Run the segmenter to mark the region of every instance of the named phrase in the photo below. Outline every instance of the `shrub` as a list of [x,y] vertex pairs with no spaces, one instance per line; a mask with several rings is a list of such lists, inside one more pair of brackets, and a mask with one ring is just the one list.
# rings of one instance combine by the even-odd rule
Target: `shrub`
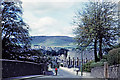
[[91,66],[90,68],[91,63],[95,62],[94,61],[90,61],[85,64],[83,64],[83,71],[90,72],[91,70]]
[[104,62],[103,63],[108,61],[106,60],[108,59],[101,59],[100,62]]
[[109,51],[107,58],[109,65],[111,65],[120,64],[120,48],[115,48],[117,49],[113,49]]
[[[97,67],[104,66],[104,62],[106,62],[108,60],[105,58],[103,60],[102,58],[99,62],[95,62],[91,63],[90,67],[92,68]],[[106,55],[103,56],[106,57],[108,56]]]
[[104,64],[104,62],[95,62],[90,65],[91,68],[103,66]]
[[104,62],[108,61],[105,59],[101,59],[100,62],[97,62],[91,61],[83,65],[84,72],[85,71],[90,72],[91,70],[91,68],[103,66],[104,64]]
[[107,56],[109,55],[105,54],[107,55],[103,55],[103,59],[107,60]]

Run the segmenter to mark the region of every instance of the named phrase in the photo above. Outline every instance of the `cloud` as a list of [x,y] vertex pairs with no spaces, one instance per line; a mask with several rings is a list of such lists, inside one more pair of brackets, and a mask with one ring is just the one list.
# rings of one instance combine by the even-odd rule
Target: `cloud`
[[[22,0],[22,2],[88,2],[89,0]],[[90,0],[92,1],[113,1],[118,2],[120,0]]]
[[35,36],[39,36],[41,35],[46,36],[44,35],[51,36],[73,36],[72,32],[72,28],[74,28],[69,24],[72,22],[72,18],[70,17],[72,17],[74,12],[73,9],[78,5],[79,5],[78,3],[74,2],[66,2],[69,0],[57,0],[60,2],[39,2],[39,0],[34,0],[34,2],[30,2],[32,1],[30,0],[27,2],[27,0],[24,0],[23,3],[23,8],[24,12],[23,17],[26,22],[30,27],[30,35]]
[[50,29],[54,28],[54,25],[57,24],[57,21],[54,19],[50,17],[42,17],[44,18],[36,19],[36,21],[28,23],[30,24],[30,26],[31,32],[35,33],[39,33],[44,32],[44,33],[48,31],[45,30],[52,28]]
[[30,31],[30,35],[35,36],[42,35],[43,36],[47,35],[48,36],[73,36],[72,32],[72,28],[74,27],[70,26],[63,26],[62,23],[64,22],[60,21],[59,21],[51,17],[45,17],[41,18],[37,20],[36,21],[36,22],[30,24],[30,29],[31,29]]
[[21,1],[28,2],[87,2],[89,0],[33,0],[35,1],[31,0],[23,0]]
[[69,8],[70,8],[75,4],[71,2],[68,3],[64,2],[58,2],[60,3],[54,2],[23,2],[23,5],[24,11],[29,11],[33,12],[34,10],[34,13],[41,13],[39,14],[43,13],[50,12],[58,10],[60,10],[58,11],[63,10]]
[[[35,35],[33,36],[37,35],[35,36],[40,35],[47,35],[51,36],[56,35],[62,35],[66,36],[66,35],[70,36],[72,34],[68,34],[71,32],[67,30],[67,27],[69,23],[67,21],[67,17],[68,19],[71,13],[66,15],[65,11],[73,5],[73,3],[68,4],[66,3],[55,3],[57,4],[52,3],[48,4],[49,3],[33,3],[29,2],[24,4],[23,5],[24,12],[23,16],[24,20],[29,24],[30,28],[30,35]],[[58,17],[60,18],[57,18]],[[66,25],[67,23],[67,26]]]

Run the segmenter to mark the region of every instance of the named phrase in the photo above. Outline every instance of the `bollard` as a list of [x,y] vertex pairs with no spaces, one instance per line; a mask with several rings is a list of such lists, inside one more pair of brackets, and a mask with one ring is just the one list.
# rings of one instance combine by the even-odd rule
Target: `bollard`
[[75,60],[73,56],[73,63],[72,61],[73,68],[75,64],[74,63]]
[[78,75],[78,70],[76,70],[76,75]]
[[69,56],[68,63],[69,67],[71,64],[71,60]]
[[106,62],[104,62],[104,76],[105,78],[109,78],[108,71],[108,63]]
[[77,66],[79,66],[79,58],[77,56]]

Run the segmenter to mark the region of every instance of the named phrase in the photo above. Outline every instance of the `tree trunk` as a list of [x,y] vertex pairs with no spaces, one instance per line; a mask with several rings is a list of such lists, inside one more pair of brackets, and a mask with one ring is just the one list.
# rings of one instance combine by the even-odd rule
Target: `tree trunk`
[[101,60],[103,55],[102,52],[102,37],[100,37],[99,44],[99,57]]
[[95,39],[94,46],[94,52],[95,62],[97,62],[99,60],[97,56],[97,39]]

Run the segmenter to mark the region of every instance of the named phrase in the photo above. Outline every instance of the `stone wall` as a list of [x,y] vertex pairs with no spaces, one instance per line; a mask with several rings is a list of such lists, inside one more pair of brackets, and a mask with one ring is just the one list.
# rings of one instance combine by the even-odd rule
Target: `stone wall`
[[114,65],[109,67],[108,71],[109,75],[108,73],[110,79],[111,78],[120,78],[120,64],[118,65]]
[[[119,65],[115,65],[111,66],[108,67],[108,77],[111,78],[120,78],[120,63]],[[103,66],[101,67],[96,67],[91,69],[91,75],[97,78],[105,78],[104,75],[104,67]]]
[[95,77],[96,78],[104,78],[104,67],[94,67],[96,68],[92,68],[91,71],[91,75]]
[[48,69],[46,64],[39,64],[31,62],[20,61],[14,60],[7,60],[3,59],[5,60],[1,60],[0,61],[2,61],[2,76],[3,78],[14,77],[19,76],[34,75],[38,75],[43,74],[43,71],[47,71]]

